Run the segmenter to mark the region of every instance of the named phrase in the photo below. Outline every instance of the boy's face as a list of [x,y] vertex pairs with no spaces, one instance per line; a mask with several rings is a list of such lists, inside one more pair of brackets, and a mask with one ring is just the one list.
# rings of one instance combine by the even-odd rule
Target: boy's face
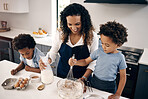
[[19,49],[18,51],[24,58],[29,59],[29,60],[33,58],[34,48],[29,48],[31,49],[27,48],[22,48],[24,49]]
[[117,53],[118,52],[117,49],[119,46],[113,42],[112,43],[112,39],[108,37],[103,35],[104,34],[99,35],[101,36],[102,47],[105,53]]

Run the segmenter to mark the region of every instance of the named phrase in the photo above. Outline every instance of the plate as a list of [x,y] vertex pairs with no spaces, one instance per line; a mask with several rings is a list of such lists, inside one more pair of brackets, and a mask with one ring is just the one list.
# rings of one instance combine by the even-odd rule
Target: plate
[[39,35],[33,34],[34,37],[38,38],[42,38],[47,36],[48,34]]

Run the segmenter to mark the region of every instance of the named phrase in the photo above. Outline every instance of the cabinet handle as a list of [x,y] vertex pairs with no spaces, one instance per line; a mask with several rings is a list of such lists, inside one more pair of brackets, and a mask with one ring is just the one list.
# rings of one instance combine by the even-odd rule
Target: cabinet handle
[[148,73],[148,70],[146,70],[144,71]]
[[5,7],[6,4],[5,3],[3,4],[4,10],[6,10]]
[[6,10],[8,10],[8,3],[6,3]]

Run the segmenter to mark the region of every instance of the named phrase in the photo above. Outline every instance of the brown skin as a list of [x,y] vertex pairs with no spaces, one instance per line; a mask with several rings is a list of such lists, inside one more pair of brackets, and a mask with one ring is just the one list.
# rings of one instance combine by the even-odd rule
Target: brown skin
[[[14,75],[21,70],[25,68],[26,72],[27,71],[39,73],[42,71],[38,68],[34,68],[26,65],[26,67],[23,62],[22,60],[21,62],[17,68],[16,69],[12,69],[11,72],[12,75]],[[29,60],[33,58],[34,48],[29,48],[31,49],[27,48],[24,48],[17,51],[24,57],[24,58],[29,59]]]

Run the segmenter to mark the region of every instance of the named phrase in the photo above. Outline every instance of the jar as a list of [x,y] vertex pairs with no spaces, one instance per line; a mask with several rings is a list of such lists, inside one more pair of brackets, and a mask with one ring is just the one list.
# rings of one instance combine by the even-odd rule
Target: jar
[[41,79],[42,83],[47,84],[51,84],[52,83],[54,79],[53,72],[49,63],[48,62],[48,58],[44,57],[41,57],[42,60],[47,67],[44,68],[46,69],[41,70]]

